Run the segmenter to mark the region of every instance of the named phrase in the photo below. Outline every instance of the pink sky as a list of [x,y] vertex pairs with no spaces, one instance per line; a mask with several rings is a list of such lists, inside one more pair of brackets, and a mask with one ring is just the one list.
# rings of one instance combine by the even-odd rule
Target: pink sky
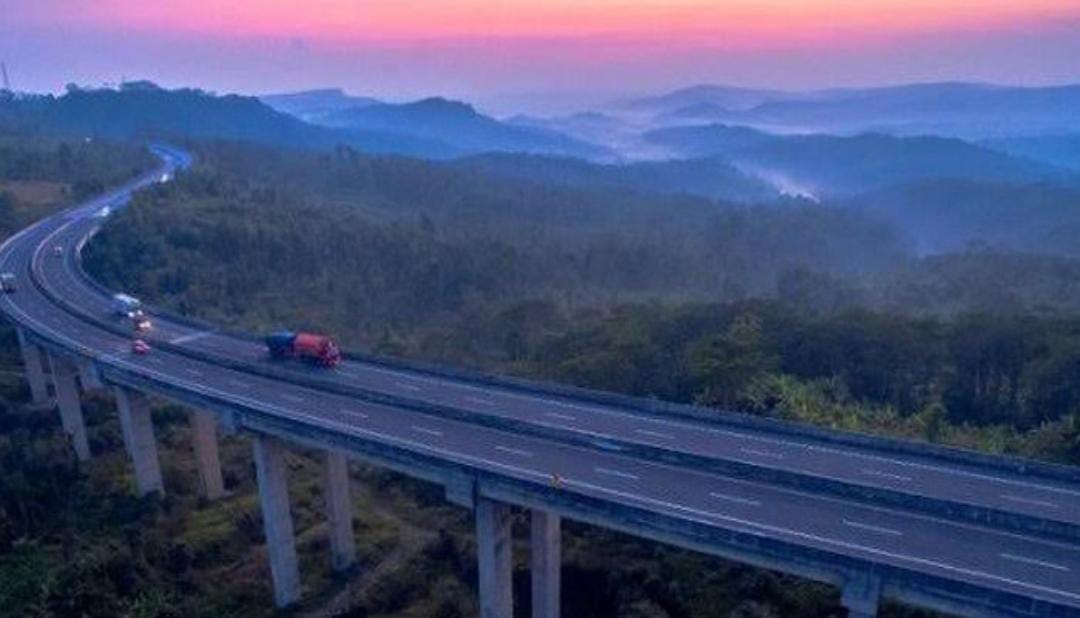
[[1040,84],[1080,80],[1080,1],[1067,0],[307,0],[297,3],[278,0],[0,0],[0,60],[6,60],[17,87],[52,91],[69,81],[91,84],[144,76],[170,85],[191,84],[215,89],[259,92],[340,84],[353,92],[400,98],[437,93],[491,102],[495,106],[509,94],[554,93],[599,98],[621,92],[641,92],[699,82],[799,88],[955,79]]

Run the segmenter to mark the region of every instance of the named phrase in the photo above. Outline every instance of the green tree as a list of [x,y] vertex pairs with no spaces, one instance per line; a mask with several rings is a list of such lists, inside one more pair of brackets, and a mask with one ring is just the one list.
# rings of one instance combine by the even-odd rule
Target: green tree
[[724,333],[702,339],[690,348],[688,365],[696,385],[696,399],[703,404],[725,407],[730,407],[738,404],[746,389],[778,368],[779,360],[775,353],[768,349],[764,340],[761,319],[752,313],[737,316]]

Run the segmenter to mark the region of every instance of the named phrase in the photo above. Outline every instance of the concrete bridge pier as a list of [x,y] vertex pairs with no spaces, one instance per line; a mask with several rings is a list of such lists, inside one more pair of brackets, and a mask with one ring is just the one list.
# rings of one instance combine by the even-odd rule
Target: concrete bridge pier
[[476,504],[476,529],[478,562],[480,618],[509,618],[513,617],[511,509],[509,505],[479,497]]
[[339,571],[345,570],[352,566],[356,558],[355,537],[352,523],[353,511],[348,470],[348,461],[343,454],[327,450],[325,457],[323,476],[324,498],[328,521],[328,529],[333,569]]
[[137,391],[123,387],[115,387],[115,393],[125,445],[132,460],[135,476],[137,492],[141,496],[154,492],[165,494],[149,402],[146,396]]
[[301,588],[293,525],[289,502],[286,464],[284,460],[285,446],[277,439],[266,436],[256,436],[253,442],[259,494],[276,605],[282,609],[300,600]]
[[190,414],[190,421],[193,445],[199,478],[201,491],[204,497],[210,500],[221,498],[225,493],[218,448],[216,422],[214,417],[211,413],[199,410],[193,410]]
[[101,378],[97,368],[91,361],[84,361],[79,364],[79,381],[85,391],[101,391],[105,390],[105,386]]
[[560,618],[561,583],[561,518],[555,514],[539,510],[532,510],[531,518],[530,561],[532,593],[532,617],[537,618]]
[[87,461],[90,457],[90,453],[84,419],[80,401],[77,380],[77,368],[70,362],[51,353],[49,358],[60,416],[63,429],[69,436],[78,461]]
[[869,574],[853,577],[847,581],[842,590],[841,600],[842,604],[848,611],[848,618],[876,618],[881,596],[881,581],[879,577]]
[[29,341],[23,328],[17,328],[16,332],[32,397],[32,401],[35,406],[46,406],[49,401],[49,395],[42,357],[44,353],[39,346]]

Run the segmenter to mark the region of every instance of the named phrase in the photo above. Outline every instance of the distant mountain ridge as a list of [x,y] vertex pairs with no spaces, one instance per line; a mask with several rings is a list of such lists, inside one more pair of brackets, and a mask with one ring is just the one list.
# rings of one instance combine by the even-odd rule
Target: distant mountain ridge
[[667,148],[673,157],[706,157],[729,154],[773,140],[782,138],[768,133],[747,127],[721,124],[712,124],[703,126],[680,126],[657,129],[643,133],[642,138],[646,141]]
[[278,111],[292,115],[308,122],[315,120],[327,114],[354,107],[362,107],[382,103],[378,99],[367,97],[359,97],[346,94],[342,88],[328,88],[290,93],[263,95],[259,97],[261,101]]
[[603,148],[549,129],[508,124],[482,114],[469,104],[438,97],[433,97],[409,103],[399,104],[383,103],[340,110],[326,115],[318,120],[320,125],[336,128],[385,132],[429,137],[449,145],[462,155],[493,151],[516,152],[559,155],[593,159],[613,156],[611,152]]
[[[165,90],[149,82],[129,82],[118,88],[86,89],[72,88],[63,96],[43,95],[0,97],[0,121],[25,130],[32,126],[44,132],[90,137],[133,138],[203,138],[246,141],[281,146],[327,149],[342,144],[373,154],[395,154],[437,159],[445,159],[491,151],[530,152],[586,157],[610,156],[606,150],[555,132],[507,125],[480,114],[467,104],[438,98],[401,105],[378,103],[355,105],[329,112],[329,126],[318,126],[272,108],[258,98],[235,95],[218,96],[196,89]],[[357,102],[339,91],[329,90],[276,99],[278,105],[340,104]]]
[[873,131],[904,135],[940,135],[973,139],[1080,131],[1080,85],[1041,87],[1017,87],[961,82],[946,82],[859,89],[842,89],[765,95],[757,104],[736,108],[721,98],[676,96],[683,91],[655,98],[651,101],[680,100],[683,105],[652,108],[662,120],[681,122],[689,120],[747,125],[802,132],[856,133]]
[[750,109],[771,101],[787,100],[799,96],[797,93],[775,90],[746,88],[730,86],[705,84],[692,86],[661,95],[614,102],[611,107],[615,109],[659,113],[663,113],[698,105],[710,105],[729,110],[737,110]]

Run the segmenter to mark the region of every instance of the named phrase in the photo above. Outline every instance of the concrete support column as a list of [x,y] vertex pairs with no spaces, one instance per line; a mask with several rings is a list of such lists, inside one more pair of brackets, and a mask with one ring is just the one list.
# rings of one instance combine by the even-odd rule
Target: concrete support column
[[513,618],[511,511],[509,505],[481,498],[476,503],[476,527],[478,562],[480,618]]
[[323,482],[324,486],[324,498],[328,520],[329,536],[333,568],[339,571],[347,569],[355,562],[356,555],[354,531],[352,523],[353,505],[351,497],[347,458],[339,453],[326,451]]
[[63,429],[68,434],[77,457],[81,462],[90,459],[90,450],[88,445],[87,434],[79,397],[77,381],[77,369],[72,363],[50,353],[49,358],[60,416]]
[[880,604],[881,586],[880,577],[872,574],[866,574],[851,578],[843,587],[841,600],[842,604],[848,611],[848,618],[875,618]]
[[260,502],[262,512],[276,605],[284,608],[299,600],[301,590],[297,555],[289,502],[286,465],[284,459],[285,448],[278,440],[264,436],[254,438],[254,451]]
[[99,391],[104,390],[105,386],[101,379],[96,366],[90,361],[84,361],[79,364],[79,379],[84,391]]
[[154,492],[164,494],[164,489],[149,403],[145,395],[137,391],[122,387],[115,387],[115,393],[125,445],[133,464],[137,493],[141,496]]
[[200,484],[200,489],[204,497],[211,500],[219,498],[225,494],[218,449],[216,425],[215,419],[211,413],[198,410],[193,410],[190,414],[191,433]]
[[530,560],[532,592],[532,618],[560,618],[561,583],[560,579],[561,569],[561,517],[552,513],[533,509],[531,516]]
[[16,332],[32,397],[33,405],[42,406],[48,404],[49,396],[42,357],[43,353],[40,347],[29,341],[24,330],[19,327]]

